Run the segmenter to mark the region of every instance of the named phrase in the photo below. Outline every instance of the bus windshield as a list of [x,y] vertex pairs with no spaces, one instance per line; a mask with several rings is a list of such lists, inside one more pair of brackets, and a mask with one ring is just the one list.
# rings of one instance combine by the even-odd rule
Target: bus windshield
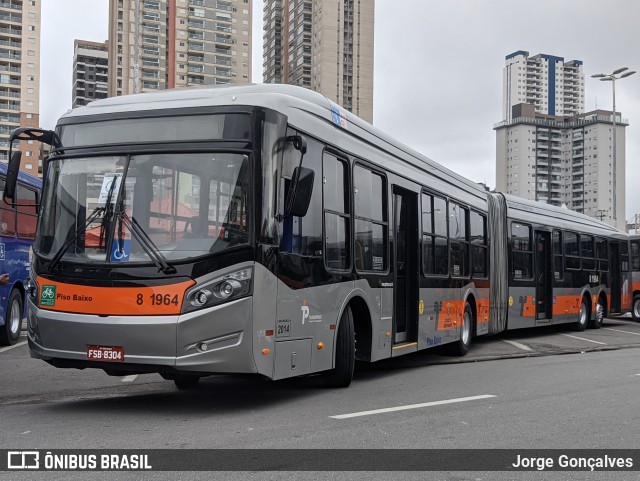
[[143,154],[139,155],[52,159],[48,167],[42,213],[41,226],[33,250],[43,257],[69,261],[86,261],[112,263],[125,262],[151,262],[156,255],[170,261],[178,261],[220,252],[234,246],[249,243],[250,177],[249,155],[240,153],[213,152],[201,153]]

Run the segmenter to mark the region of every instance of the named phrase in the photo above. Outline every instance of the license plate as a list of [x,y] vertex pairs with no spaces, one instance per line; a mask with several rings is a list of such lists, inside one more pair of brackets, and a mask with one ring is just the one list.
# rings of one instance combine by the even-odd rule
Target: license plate
[[124,362],[124,347],[106,346],[87,345],[87,359],[96,361],[119,362]]

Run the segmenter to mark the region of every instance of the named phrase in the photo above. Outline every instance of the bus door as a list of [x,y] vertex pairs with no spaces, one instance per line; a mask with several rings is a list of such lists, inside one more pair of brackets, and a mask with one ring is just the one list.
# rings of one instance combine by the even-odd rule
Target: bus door
[[408,343],[413,343],[417,342],[418,328],[419,261],[418,252],[418,194],[394,187],[393,192],[393,204],[394,254],[393,258],[394,280],[394,313],[393,332],[395,344]]
[[535,244],[536,248],[535,263],[536,270],[535,274],[536,284],[536,320],[548,319],[552,319],[553,301],[553,277],[552,260],[551,237],[550,232],[539,231],[535,230]]
[[622,280],[621,275],[621,268],[620,247],[618,242],[610,242],[609,246],[610,250],[610,263],[609,261],[611,281],[610,290],[611,301],[610,312],[620,313],[622,311],[621,298],[622,294],[621,289],[621,284]]

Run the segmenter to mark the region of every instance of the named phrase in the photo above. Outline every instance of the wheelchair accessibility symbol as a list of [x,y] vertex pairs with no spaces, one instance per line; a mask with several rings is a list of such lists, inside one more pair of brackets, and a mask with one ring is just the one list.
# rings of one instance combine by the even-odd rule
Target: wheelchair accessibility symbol
[[130,240],[125,240],[121,243],[117,241],[114,241],[113,248],[110,261],[115,262],[125,262],[129,260],[130,246]]

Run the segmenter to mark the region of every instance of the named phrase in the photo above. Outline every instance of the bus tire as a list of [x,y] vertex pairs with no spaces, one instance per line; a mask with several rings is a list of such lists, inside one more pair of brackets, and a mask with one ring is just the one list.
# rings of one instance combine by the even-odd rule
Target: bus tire
[[178,390],[188,390],[196,388],[199,382],[200,378],[199,376],[189,375],[176,375],[174,378],[174,384]]
[[633,298],[632,311],[632,317],[635,322],[640,322],[640,294],[635,294]]
[[595,329],[599,329],[602,327],[604,318],[606,313],[606,310],[603,298],[599,298],[596,307],[595,319],[589,322],[589,327]]
[[19,338],[21,329],[23,308],[23,303],[21,295],[17,289],[13,289],[10,294],[5,313],[4,325],[0,329],[0,345],[4,345],[6,346],[15,344]]
[[335,368],[323,373],[324,382],[327,387],[338,388],[348,387],[352,381],[353,377],[355,362],[355,337],[353,317],[350,306],[347,306],[342,314],[338,328],[337,334],[335,354]]
[[590,313],[589,304],[585,296],[582,300],[579,313],[578,318],[574,326],[576,331],[584,331],[587,326],[590,317]]
[[474,324],[474,319],[473,312],[469,303],[465,302],[464,312],[460,338],[454,343],[450,345],[450,354],[458,356],[465,356],[468,352],[470,348]]

